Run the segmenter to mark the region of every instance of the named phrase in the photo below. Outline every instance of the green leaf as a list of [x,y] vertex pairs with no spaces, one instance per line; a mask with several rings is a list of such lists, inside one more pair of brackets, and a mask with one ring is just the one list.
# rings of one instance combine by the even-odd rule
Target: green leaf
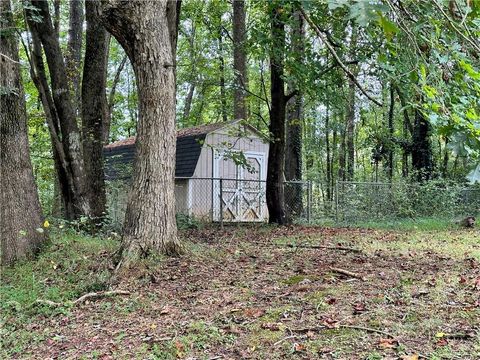
[[399,31],[398,27],[392,22],[380,13],[379,18],[379,23],[382,28],[385,35],[388,40],[391,41],[391,40],[395,34]]

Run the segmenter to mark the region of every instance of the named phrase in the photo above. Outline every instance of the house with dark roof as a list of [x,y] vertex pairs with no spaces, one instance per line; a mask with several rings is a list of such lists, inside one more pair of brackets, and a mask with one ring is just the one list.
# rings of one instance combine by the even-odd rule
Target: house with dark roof
[[[225,123],[216,123],[177,130],[175,180],[176,212],[209,221],[254,222],[265,221],[268,217],[265,196],[265,185],[268,156],[268,143],[258,130],[240,121],[234,121]],[[105,164],[106,181],[119,181],[127,182],[131,179],[135,153],[135,136],[109,144],[104,148]]]

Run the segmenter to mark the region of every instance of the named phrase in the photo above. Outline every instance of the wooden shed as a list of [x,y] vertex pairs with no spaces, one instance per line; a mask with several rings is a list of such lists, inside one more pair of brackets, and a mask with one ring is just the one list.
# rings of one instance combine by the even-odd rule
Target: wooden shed
[[[265,195],[265,185],[269,146],[260,132],[254,128],[239,121],[218,123],[177,130],[177,140],[175,182],[176,212],[188,215],[207,221],[254,222],[266,221],[268,217]],[[135,136],[106,145],[104,150],[106,179],[127,181],[131,178],[135,152]]]

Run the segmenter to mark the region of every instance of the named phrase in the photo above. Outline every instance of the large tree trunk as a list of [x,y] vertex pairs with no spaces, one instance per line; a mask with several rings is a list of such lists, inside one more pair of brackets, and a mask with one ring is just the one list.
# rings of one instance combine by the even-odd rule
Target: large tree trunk
[[235,78],[234,103],[234,119],[247,119],[247,108],[245,94],[245,89],[247,89],[247,76],[246,53],[245,49],[246,41],[246,27],[245,23],[246,13],[244,0],[233,0],[233,50]]
[[[297,93],[292,97],[288,103],[287,110],[286,149],[289,149],[285,153],[285,181],[302,180],[302,135],[303,113],[303,97],[297,86],[291,82],[288,87],[290,92]],[[291,39],[293,52],[297,63],[303,63],[304,41],[304,24],[300,12],[294,12],[293,17],[294,23],[292,27]],[[288,214],[290,220],[301,213],[303,207],[302,200],[302,184],[298,183],[290,183],[288,187],[289,194],[286,194]]]
[[[64,154],[65,166],[64,170],[69,173],[68,177],[71,182],[67,185],[71,196],[64,198],[66,205],[68,219],[76,219],[83,215],[90,216],[90,209],[86,191],[84,166],[80,135],[75,114],[74,103],[70,92],[66,69],[59,42],[52,24],[47,1],[32,0],[32,6],[38,9],[34,12],[31,8],[27,9],[27,20],[34,39],[38,38],[42,43],[48,65],[51,81],[53,102],[59,121],[59,127],[61,134],[62,150]],[[40,16],[42,21],[35,20]]]
[[285,145],[286,123],[285,125],[287,96],[285,95],[284,72],[285,30],[285,26],[282,16],[283,9],[276,3],[272,5],[271,16],[271,40],[270,61],[271,83],[271,101],[269,130],[271,138],[269,150],[266,191],[266,198],[269,215],[269,222],[282,225],[287,223],[285,208],[284,183],[285,153]]
[[[70,0],[70,5],[69,24],[67,50],[65,59],[68,76],[73,89],[74,97],[74,104],[77,116],[80,111],[81,95],[80,85],[81,71],[82,49],[84,13],[83,8],[83,0]],[[55,24],[54,20],[54,27],[56,32]]]
[[82,85],[82,116],[83,150],[85,165],[86,180],[91,211],[90,215],[96,226],[100,226],[106,210],[106,200],[103,159],[104,127],[107,119],[106,88],[106,73],[109,44],[109,35],[105,28],[99,22],[96,15],[96,3],[88,0],[85,4],[87,25],[86,36],[86,44]]
[[180,249],[175,220],[174,177],[176,136],[175,125],[175,73],[174,68],[178,9],[173,1],[152,1],[139,2],[111,1],[101,2],[98,8],[100,17],[107,30],[119,41],[129,57],[136,75],[139,98],[139,115],[136,146],[136,156],[133,180],[126,212],[122,245],[122,265],[151,253],[179,254]]
[[42,213],[31,164],[27,132],[27,120],[23,86],[21,81],[19,60],[16,36],[14,30],[14,24],[11,9],[10,0],[0,2],[0,86],[1,90],[0,95],[0,227],[1,251],[1,265],[9,265],[20,259],[25,258],[36,253],[45,239],[42,224]]

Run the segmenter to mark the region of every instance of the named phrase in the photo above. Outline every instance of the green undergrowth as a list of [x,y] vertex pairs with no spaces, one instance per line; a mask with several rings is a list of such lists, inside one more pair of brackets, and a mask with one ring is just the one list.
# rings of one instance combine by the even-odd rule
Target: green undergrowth
[[[26,346],[42,340],[48,333],[40,334],[19,328],[35,323],[35,319],[69,313],[69,303],[85,293],[105,289],[110,275],[108,268],[112,252],[118,247],[118,243],[111,239],[91,237],[67,230],[62,232],[52,231],[50,235],[50,243],[46,246],[35,260],[19,262],[13,267],[1,269],[0,300],[1,321],[0,326],[0,358],[9,358]],[[50,301],[65,305],[59,306],[50,306],[43,301]]]

